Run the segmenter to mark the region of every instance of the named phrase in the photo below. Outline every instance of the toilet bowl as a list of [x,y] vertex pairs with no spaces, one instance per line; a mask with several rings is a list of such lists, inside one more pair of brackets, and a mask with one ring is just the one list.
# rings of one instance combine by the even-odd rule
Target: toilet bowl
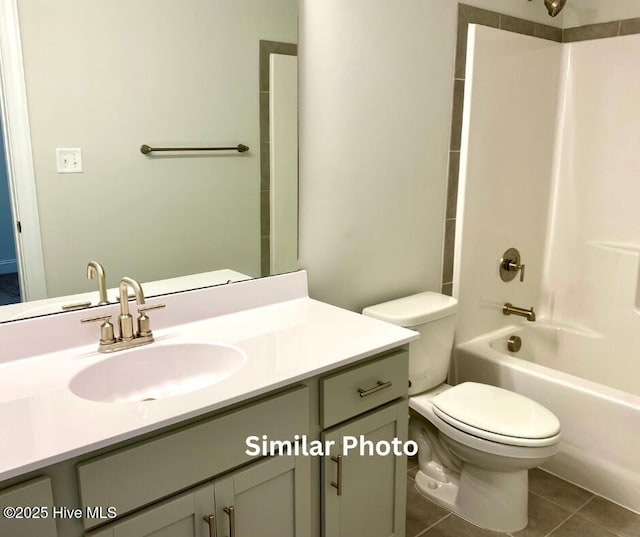
[[418,445],[419,469],[415,477],[416,488],[421,494],[475,524],[494,531],[511,532],[523,529],[528,524],[528,470],[544,463],[557,452],[560,438],[560,424],[555,415],[538,403],[519,394],[490,385],[468,382],[455,386],[445,384],[452,347],[457,301],[450,297],[428,292],[365,308],[363,314],[414,329],[421,333],[421,339],[409,346],[409,376],[410,436]]
[[414,480],[420,493],[481,527],[504,532],[517,531],[526,527],[528,520],[528,470],[545,462],[557,452],[560,435],[559,421],[551,412],[534,401],[509,391],[486,385],[468,382],[457,386],[440,385],[436,390],[410,397],[409,404],[412,411],[410,435],[420,446],[435,445],[430,452],[423,449],[419,456],[419,469]]

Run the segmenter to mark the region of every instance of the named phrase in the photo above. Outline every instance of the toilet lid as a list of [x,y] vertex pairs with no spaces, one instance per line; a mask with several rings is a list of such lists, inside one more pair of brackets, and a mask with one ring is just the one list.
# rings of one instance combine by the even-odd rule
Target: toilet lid
[[554,414],[538,403],[519,394],[489,385],[466,382],[443,392],[434,397],[432,402],[434,413],[442,420],[457,428],[481,438],[516,445],[527,445],[526,440],[537,440],[555,437],[560,433],[560,423]]

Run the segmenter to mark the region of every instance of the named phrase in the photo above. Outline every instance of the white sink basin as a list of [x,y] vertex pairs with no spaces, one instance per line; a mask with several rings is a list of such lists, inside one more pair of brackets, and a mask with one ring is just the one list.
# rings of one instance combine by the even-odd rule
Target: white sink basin
[[157,344],[118,352],[99,362],[86,368],[71,379],[69,386],[74,394],[85,399],[104,402],[129,402],[150,401],[185,394],[211,386],[222,381],[237,372],[245,363],[247,357],[241,350],[227,345],[203,343]]

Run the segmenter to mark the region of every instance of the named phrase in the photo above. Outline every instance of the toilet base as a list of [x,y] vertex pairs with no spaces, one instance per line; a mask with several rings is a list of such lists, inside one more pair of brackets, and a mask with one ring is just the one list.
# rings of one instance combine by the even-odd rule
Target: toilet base
[[446,482],[439,481],[419,470],[415,477],[416,488],[421,495],[476,525],[483,528],[500,532],[514,532],[524,529],[528,523],[528,470],[520,470],[513,472],[498,472],[477,467],[471,467],[465,464],[458,479],[450,479]]
[[457,509],[456,500],[459,488],[458,484],[451,481],[445,483],[428,476],[419,469],[414,479],[417,491],[423,496],[437,504],[449,510],[457,513]]

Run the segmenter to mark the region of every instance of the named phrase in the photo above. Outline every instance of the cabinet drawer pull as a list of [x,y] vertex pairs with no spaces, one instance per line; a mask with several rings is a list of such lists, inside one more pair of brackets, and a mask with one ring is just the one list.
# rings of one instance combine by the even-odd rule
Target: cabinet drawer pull
[[236,533],[235,528],[235,510],[233,506],[229,506],[231,507],[227,507],[223,508],[224,512],[229,516],[229,537],[235,537]]
[[361,398],[363,398],[378,392],[384,389],[388,388],[392,386],[392,382],[377,381],[377,385],[373,387],[368,389],[358,388],[358,392]]
[[209,514],[211,515],[204,516],[203,519],[209,526],[209,537],[216,537],[217,533],[216,526],[215,515],[213,514]]
[[338,455],[336,456],[331,456],[331,460],[337,463],[337,482],[333,481],[329,484],[337,489],[337,495],[340,496],[342,495],[342,488],[343,470],[342,466],[343,460],[343,455]]

